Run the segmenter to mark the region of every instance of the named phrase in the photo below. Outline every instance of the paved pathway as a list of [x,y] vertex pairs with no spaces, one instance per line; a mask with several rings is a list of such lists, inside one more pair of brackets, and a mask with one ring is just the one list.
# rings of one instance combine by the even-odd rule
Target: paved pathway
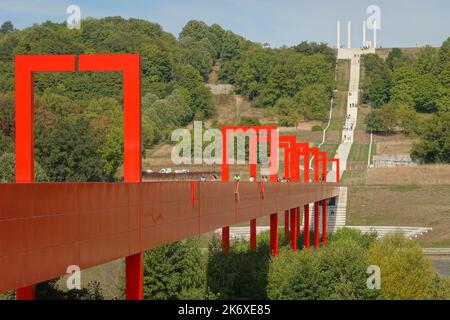
[[[338,148],[335,157],[340,159],[340,177],[344,173],[347,167],[347,161],[354,139],[354,132],[356,128],[357,120],[357,111],[359,92],[360,70],[360,58],[363,51],[359,49],[351,49],[352,54],[348,54],[351,62],[350,77],[347,104],[346,120],[342,132],[341,143]],[[332,169],[327,176],[327,181],[332,182],[336,182],[336,165],[334,162]]]

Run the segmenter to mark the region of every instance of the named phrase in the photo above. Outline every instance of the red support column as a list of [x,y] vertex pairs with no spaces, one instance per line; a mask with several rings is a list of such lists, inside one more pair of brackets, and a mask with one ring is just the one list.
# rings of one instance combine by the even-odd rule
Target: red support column
[[319,222],[319,202],[314,202],[314,231],[315,229],[314,237],[315,235],[314,243],[316,250],[319,246],[319,235],[320,231]]
[[34,300],[35,298],[35,286],[29,286],[27,287],[21,288],[16,290],[16,300]]
[[296,227],[297,231],[297,239],[300,235],[300,223],[301,225],[300,220],[301,222],[300,217],[300,207],[297,207],[296,210],[296,221],[297,229]]
[[128,256],[126,258],[126,300],[143,300],[143,254],[139,253],[134,255]]
[[222,128],[222,161],[221,180],[224,181],[229,181],[229,174],[228,155],[228,139],[227,132],[225,128]]
[[256,219],[252,219],[251,221],[250,219],[250,250],[251,252],[255,252],[256,250]]
[[[15,58],[15,175],[16,183],[30,183],[34,182],[34,82],[34,72],[71,72],[75,71],[75,55],[61,55],[57,56],[47,55],[17,55]],[[33,300],[35,296],[35,286],[28,286],[16,290],[16,300]]]
[[291,235],[290,233],[291,247],[293,251],[296,251],[297,249],[297,223],[296,218],[297,216],[295,212],[296,211],[295,209],[291,209],[290,212],[290,221]]
[[229,226],[227,226],[222,228],[222,247],[223,253],[229,253],[230,249],[230,230]]
[[277,213],[270,215],[270,247],[271,255],[274,256],[278,256],[278,215]]
[[285,210],[284,225],[284,229],[285,241],[288,241],[289,239],[289,210]]
[[309,249],[310,245],[310,219],[309,221],[310,214],[309,210],[310,212],[309,204],[306,204],[304,207],[304,244],[305,248]]
[[327,241],[327,200],[325,199],[323,200],[322,201],[322,241],[323,247],[326,247]]

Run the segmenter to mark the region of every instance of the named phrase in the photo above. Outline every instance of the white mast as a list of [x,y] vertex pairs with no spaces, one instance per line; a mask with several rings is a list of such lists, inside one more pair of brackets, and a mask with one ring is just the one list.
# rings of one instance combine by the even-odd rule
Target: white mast
[[366,27],[366,22],[364,19],[363,24],[363,47],[365,47],[367,43],[366,34],[367,25]]
[[340,21],[337,21],[337,48],[339,49],[341,47],[340,34],[341,33],[340,30]]
[[351,21],[348,21],[348,47],[350,50],[351,46]]
[[373,46],[376,50],[377,46],[377,23],[375,19],[373,26],[373,34],[374,38],[373,42],[374,40]]

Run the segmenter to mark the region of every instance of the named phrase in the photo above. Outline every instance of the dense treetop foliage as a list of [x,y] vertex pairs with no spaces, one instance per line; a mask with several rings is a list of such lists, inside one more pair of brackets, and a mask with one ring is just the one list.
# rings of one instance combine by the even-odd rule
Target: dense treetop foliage
[[331,96],[334,87],[335,51],[324,44],[303,42],[297,46],[290,48],[271,49],[258,46],[253,46],[239,56],[223,63],[219,76],[220,81],[234,84],[236,92],[242,94],[256,106],[261,107],[273,107],[282,125],[289,125],[297,123],[303,118],[310,119],[324,119],[327,113],[328,105],[328,100]]
[[[14,55],[22,54],[140,53],[141,58],[141,70],[143,102],[142,122],[144,147],[149,147],[167,138],[172,129],[186,125],[194,119],[209,118],[216,113],[211,93],[204,83],[214,58],[231,54],[229,49],[212,48],[206,41],[190,40],[188,33],[191,23],[186,26],[179,41],[156,24],[144,20],[110,17],[102,19],[83,19],[81,30],[70,30],[62,23],[46,22],[18,31],[7,21],[0,29],[0,153],[13,153],[14,146]],[[122,75],[118,72],[76,72],[72,73],[40,73],[35,75],[36,137],[36,159],[51,181],[111,181],[117,179],[117,170],[123,161],[123,146]],[[234,38],[218,26],[213,26],[217,36]],[[11,172],[0,176],[4,180],[11,180]],[[215,45],[222,45],[224,41],[218,41]],[[208,46],[212,51],[204,51]]]
[[[448,130],[450,122],[450,38],[448,38],[440,48],[424,47],[417,53],[409,53],[396,48],[391,50],[386,61],[375,55],[367,55],[362,57],[364,72],[362,101],[371,105],[374,109],[367,117],[367,129],[375,132],[388,134],[399,130],[419,140],[413,147],[411,157],[421,163],[450,163],[449,147],[450,143],[450,135]],[[427,113],[433,116],[423,116]]]
[[[282,124],[295,124],[302,119],[322,119],[327,115],[328,102],[334,83],[335,52],[324,44],[303,42],[293,48],[271,49],[245,39],[215,24],[208,26],[204,22],[193,20],[188,22],[177,39],[169,33],[163,31],[160,25],[139,19],[115,17],[84,19],[80,30],[69,30],[64,23],[44,22],[19,31],[9,22],[5,22],[0,28],[0,153],[12,153],[14,149],[14,56],[18,54],[78,54],[109,53],[139,53],[141,57],[143,145],[147,148],[168,138],[172,129],[184,126],[195,119],[201,120],[213,117],[217,113],[210,91],[205,85],[213,66],[220,65],[219,80],[234,84],[237,92],[242,94],[258,106],[272,107]],[[39,73],[35,75],[36,133],[36,160],[47,174],[50,181],[110,181],[120,178],[117,173],[123,161],[122,76],[119,72],[76,72],[72,73]]]

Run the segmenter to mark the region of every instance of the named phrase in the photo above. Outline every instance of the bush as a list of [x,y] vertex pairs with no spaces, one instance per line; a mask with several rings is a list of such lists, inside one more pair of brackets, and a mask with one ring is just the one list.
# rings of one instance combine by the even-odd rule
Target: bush
[[368,289],[366,284],[367,276],[366,272],[368,264],[367,259],[367,248],[373,241],[375,235],[363,235],[357,231],[345,229],[338,231],[335,235],[330,237],[329,246],[318,250],[303,250],[298,253],[293,253],[287,248],[281,250],[279,256],[271,261],[269,269],[267,294],[269,299],[309,299],[313,300],[322,299],[372,299],[377,297],[377,292]]
[[423,254],[422,249],[416,241],[405,239],[402,235],[386,236],[383,240],[375,242],[368,251],[369,263],[380,266],[381,272],[381,287],[380,296],[384,299],[425,299],[450,298],[449,291],[450,288],[447,283],[439,278],[434,270],[430,260]]
[[144,299],[161,300],[196,299],[204,299],[209,297],[206,287],[205,268],[205,260],[201,252],[198,238],[193,238],[177,242],[145,252],[144,257]]
[[69,290],[65,291],[59,288],[58,285],[59,278],[43,282],[36,285],[36,299],[39,300],[104,300],[100,283],[96,281],[92,281],[88,283],[87,287],[79,290]]
[[266,299],[267,277],[270,254],[269,235],[267,233],[258,235],[257,251],[253,253],[249,253],[249,241],[233,241],[231,247],[230,253],[226,254],[222,252],[220,241],[214,237],[211,242],[209,248],[209,254],[207,268],[207,283],[212,293],[221,299]]

